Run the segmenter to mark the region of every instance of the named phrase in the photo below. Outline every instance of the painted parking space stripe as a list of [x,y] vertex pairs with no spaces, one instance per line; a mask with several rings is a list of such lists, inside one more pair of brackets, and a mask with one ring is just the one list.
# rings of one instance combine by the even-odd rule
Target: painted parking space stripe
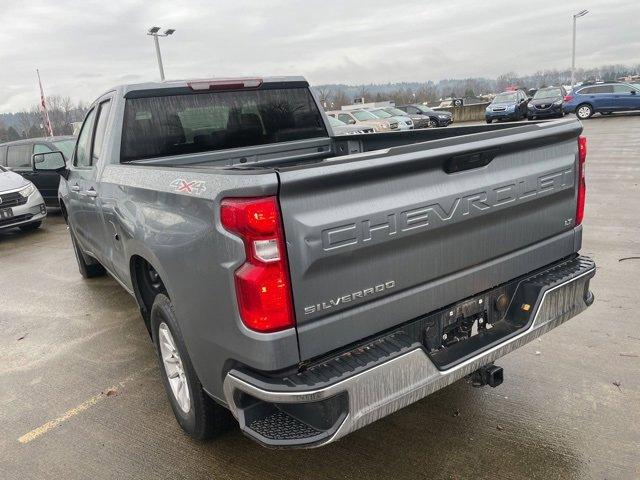
[[86,400],[80,404],[68,410],[58,417],[30,431],[18,438],[18,442],[22,444],[26,444],[36,439],[63,423],[92,407],[110,396],[107,392],[112,392],[119,393],[124,386],[136,377],[153,369],[158,367],[154,364],[134,373],[121,381],[104,390],[100,393]]

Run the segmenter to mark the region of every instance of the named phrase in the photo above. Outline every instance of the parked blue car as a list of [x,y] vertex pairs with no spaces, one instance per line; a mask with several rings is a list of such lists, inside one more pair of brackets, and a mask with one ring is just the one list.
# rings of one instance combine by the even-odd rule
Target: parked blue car
[[604,115],[610,114],[614,112],[640,110],[640,90],[630,84],[614,82],[589,85],[584,85],[577,87],[564,98],[564,113],[575,113],[578,118],[582,120],[590,118],[595,113],[600,113]]
[[521,90],[508,91],[498,94],[487,107],[485,111],[485,118],[487,123],[492,123],[493,120],[521,120],[527,117],[527,106],[528,98],[525,92]]

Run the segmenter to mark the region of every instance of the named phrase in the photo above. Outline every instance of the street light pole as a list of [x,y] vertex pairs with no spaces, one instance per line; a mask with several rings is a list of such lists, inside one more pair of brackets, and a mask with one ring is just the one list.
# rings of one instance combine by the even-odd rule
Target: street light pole
[[[159,71],[161,81],[165,81],[165,76],[164,71],[161,54],[158,37],[158,35],[153,35],[155,46]],[[575,37],[574,39],[574,51],[575,49]],[[575,20],[574,22],[574,33],[575,31]]]
[[575,82],[575,63],[576,41],[576,28],[577,18],[581,17],[587,14],[589,10],[583,10],[573,15],[573,32],[572,55],[571,78],[571,88],[573,89]]
[[153,36],[154,40],[155,47],[158,65],[160,76],[161,81],[165,81],[165,76],[160,48],[159,43],[158,37],[165,37],[170,35],[174,33],[176,29],[167,29],[163,34],[159,34],[160,27],[154,26],[148,30],[147,35]]

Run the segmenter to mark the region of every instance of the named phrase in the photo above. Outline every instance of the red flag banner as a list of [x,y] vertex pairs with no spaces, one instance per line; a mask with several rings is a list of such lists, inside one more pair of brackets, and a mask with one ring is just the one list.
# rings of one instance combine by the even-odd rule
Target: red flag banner
[[43,127],[47,136],[51,137],[54,135],[51,123],[49,117],[46,105],[46,101],[40,77],[39,70],[37,69],[37,73],[39,85],[41,96],[41,100],[40,107],[42,119]]

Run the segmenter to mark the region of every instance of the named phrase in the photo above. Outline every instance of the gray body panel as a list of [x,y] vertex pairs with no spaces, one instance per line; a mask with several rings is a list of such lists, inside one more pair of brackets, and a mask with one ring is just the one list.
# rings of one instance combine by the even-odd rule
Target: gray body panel
[[[503,125],[453,128],[444,132],[431,129],[385,134],[316,139],[119,164],[125,94],[135,89],[172,88],[181,82],[120,87],[101,96],[93,105],[110,98],[112,102],[101,158],[90,168],[69,167],[69,178],[60,182],[60,196],[82,251],[98,259],[130,293],[135,294],[131,265],[136,256],[144,258],[158,271],[172,300],[191,361],[205,389],[224,404],[222,385],[226,373],[237,364],[268,372],[296,367],[300,362],[325,353],[518,276],[576,252],[580,246],[580,230],[562,222],[575,216],[576,142],[581,123],[573,121],[516,126],[508,131]],[[234,272],[246,260],[242,241],[222,228],[219,217],[221,198],[279,195],[285,231],[297,324],[297,328],[262,335],[244,327],[236,303]],[[443,163],[452,156],[497,147],[502,149],[488,166],[449,175],[442,170]],[[304,307],[390,281],[395,284],[386,291],[307,316]],[[408,210],[417,222],[419,209],[431,206],[428,226],[388,235],[380,225],[395,214],[397,226]],[[323,231],[356,224],[362,241],[334,249],[323,248]],[[193,192],[177,191],[175,180],[198,181],[203,188]],[[517,199],[508,202],[509,185],[522,181]],[[366,220],[374,230],[370,240],[363,239],[361,227]],[[450,210],[458,203],[450,220],[442,220]],[[330,240],[349,240],[337,233]],[[307,164],[286,167],[294,160]]]

